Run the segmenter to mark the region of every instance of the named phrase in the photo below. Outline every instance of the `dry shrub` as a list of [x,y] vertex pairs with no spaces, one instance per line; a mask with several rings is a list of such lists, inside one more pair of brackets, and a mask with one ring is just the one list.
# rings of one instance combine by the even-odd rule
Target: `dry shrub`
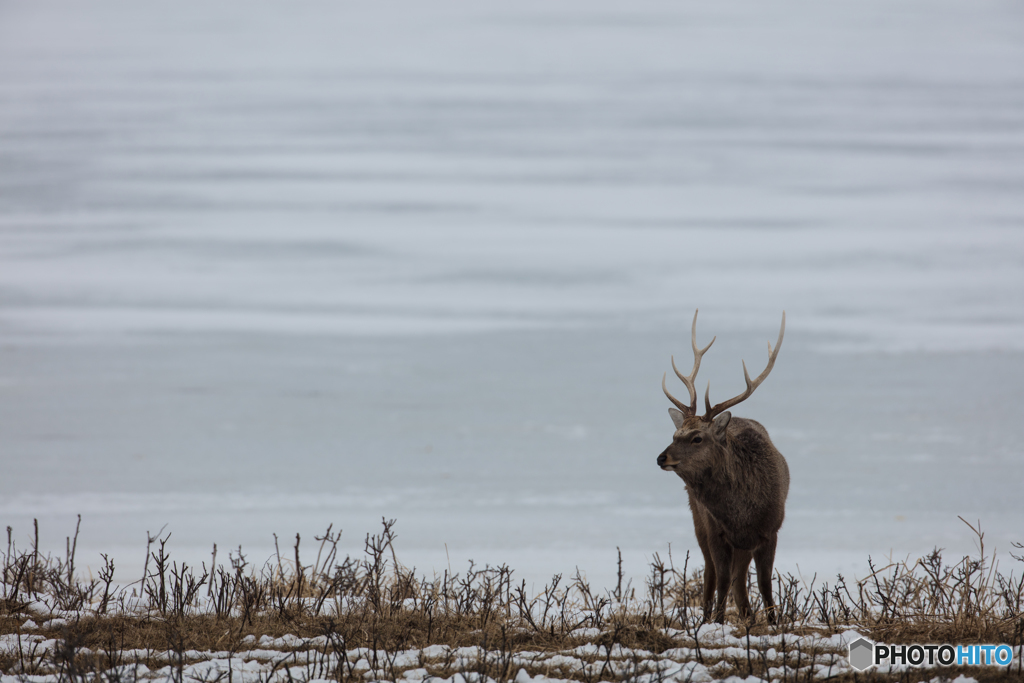
[[[681,637],[692,643],[701,659],[702,572],[691,568],[688,554],[680,566],[655,554],[642,588],[625,581],[620,558],[616,587],[596,591],[579,571],[568,581],[558,574],[537,594],[531,593],[508,566],[478,567],[471,562],[465,572],[425,578],[400,563],[395,549],[394,520],[383,520],[380,533],[366,536],[362,557],[338,557],[340,534],[330,527],[317,540],[315,561],[304,564],[298,534],[289,557],[278,554],[260,567],[251,564],[240,549],[229,554],[227,565],[217,563],[215,546],[211,566],[197,569],[170,560],[168,534],[149,537],[144,576],[129,586],[112,585],[114,561],[104,556],[104,568],[96,579],[81,580],[74,571],[76,538],[69,537],[64,558],[40,554],[37,527],[30,548],[19,551],[9,532],[0,574],[0,633],[20,633],[23,620],[64,616],[67,623],[51,622],[36,633],[61,641],[47,665],[69,681],[131,665],[164,666],[153,653],[163,653],[181,665],[188,650],[239,652],[253,647],[250,636],[322,638],[318,656],[370,647],[373,670],[388,671],[387,654],[438,644],[452,647],[481,646],[486,654],[477,664],[479,673],[508,681],[513,653],[529,650],[554,651],[591,643],[609,648],[618,645],[660,653],[677,646]],[[985,557],[984,534],[975,526],[980,555],[948,564],[939,550],[913,562],[891,562],[879,568],[869,557],[867,577],[851,584],[840,575],[833,584],[801,581],[791,575],[775,575],[780,624],[769,627],[763,618],[744,631],[749,634],[832,634],[851,627],[881,642],[1008,643],[1018,652],[1024,642],[1024,576],[1000,573],[994,557]],[[0,670],[32,674],[30,659],[1,655]],[[735,671],[754,670],[752,662],[737,662]],[[454,661],[432,672],[454,671]],[[38,615],[39,602],[52,614]],[[573,676],[587,683],[584,671]]]

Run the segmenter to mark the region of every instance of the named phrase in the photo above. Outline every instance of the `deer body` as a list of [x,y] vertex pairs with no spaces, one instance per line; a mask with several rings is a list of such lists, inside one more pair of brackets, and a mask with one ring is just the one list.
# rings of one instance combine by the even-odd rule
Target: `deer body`
[[744,365],[747,390],[738,397],[711,407],[707,391],[704,397],[708,412],[702,417],[696,416],[696,394],[693,384],[702,356],[711,345],[698,350],[695,335],[696,313],[692,333],[695,364],[690,376],[685,376],[673,367],[690,392],[691,404],[687,406],[673,397],[662,383],[666,394],[679,409],[669,408],[670,415],[676,428],[672,443],[656,460],[663,470],[675,472],[685,482],[697,539],[705,561],[703,602],[705,618],[723,622],[730,585],[741,619],[748,620],[751,616],[746,586],[750,561],[755,562],[759,587],[769,622],[774,622],[776,617],[771,582],[778,531],[782,524],[789,485],[789,470],[785,459],[774,446],[765,428],[754,420],[733,417],[726,409],[747,398],[772,369],[784,333],[785,318],[774,353],[769,343],[769,366],[755,381],[751,381]]

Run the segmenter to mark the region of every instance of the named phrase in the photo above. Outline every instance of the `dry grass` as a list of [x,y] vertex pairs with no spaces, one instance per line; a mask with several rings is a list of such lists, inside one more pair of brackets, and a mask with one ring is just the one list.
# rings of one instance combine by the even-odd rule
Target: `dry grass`
[[[197,569],[170,561],[166,537],[150,538],[144,579],[124,587],[112,584],[114,562],[107,557],[98,577],[85,582],[75,572],[76,531],[63,558],[40,554],[37,528],[31,548],[19,550],[9,534],[0,577],[0,633],[27,640],[0,652],[0,672],[51,675],[61,680],[134,679],[124,667],[144,666],[174,680],[186,680],[186,664],[212,656],[235,657],[253,650],[262,638],[298,637],[291,647],[273,646],[287,655],[264,676],[269,681],[302,659],[306,678],[365,679],[361,661],[372,678],[401,679],[403,671],[425,668],[427,675],[447,678],[457,672],[510,681],[519,669],[580,681],[663,680],[666,674],[655,663],[665,653],[707,664],[716,675],[769,676],[782,661],[782,676],[796,680],[836,661],[836,646],[824,639],[852,628],[875,641],[895,643],[1007,643],[1019,654],[1024,642],[1024,576],[998,572],[993,558],[985,555],[983,534],[978,529],[979,555],[948,564],[938,550],[914,563],[898,562],[879,567],[869,558],[867,579],[806,584],[790,575],[776,575],[779,625],[734,623],[731,644],[745,644],[745,655],[723,645],[702,622],[700,570],[655,555],[643,587],[619,579],[613,590],[594,590],[581,575],[554,578],[539,594],[531,594],[509,567],[469,567],[462,573],[420,578],[397,561],[392,521],[384,521],[381,533],[367,536],[362,557],[338,557],[339,534],[330,529],[316,540],[314,561],[303,561],[299,536],[290,552],[256,567],[238,550],[225,563]],[[971,670],[979,680],[995,680],[1009,672],[996,667]],[[900,680],[930,680],[936,670],[908,670],[898,675]],[[554,666],[538,654],[568,653],[574,665]],[[848,668],[836,671],[842,679],[854,677]],[[38,621],[38,629],[25,628],[26,618]]]

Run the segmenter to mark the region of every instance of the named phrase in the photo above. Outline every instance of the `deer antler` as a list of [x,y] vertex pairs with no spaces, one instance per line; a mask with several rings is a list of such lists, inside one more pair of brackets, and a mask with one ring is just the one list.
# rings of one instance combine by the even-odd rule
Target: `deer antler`
[[662,389],[671,402],[677,406],[683,413],[689,416],[695,416],[697,407],[697,393],[694,386],[694,381],[698,371],[702,357],[718,337],[714,337],[710,343],[702,349],[698,348],[696,340],[696,322],[699,309],[695,309],[691,332],[691,343],[695,360],[690,376],[684,376],[674,364],[674,355],[671,359],[673,370],[689,391],[691,403],[688,407],[670,394],[665,383],[667,372],[663,376]]
[[755,380],[751,381],[744,361],[742,361],[747,390],[737,396],[712,407],[709,400],[710,382],[705,393],[705,400],[706,412],[702,419],[706,421],[710,421],[719,414],[748,398],[764,380],[772,370],[782,343],[785,330],[785,311],[783,311],[780,331],[776,346],[773,351],[772,345],[768,341],[769,360],[766,368]]

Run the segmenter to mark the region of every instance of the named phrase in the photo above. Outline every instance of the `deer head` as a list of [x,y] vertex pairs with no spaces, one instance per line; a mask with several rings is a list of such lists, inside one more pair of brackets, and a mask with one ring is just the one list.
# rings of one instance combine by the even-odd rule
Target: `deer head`
[[672,443],[657,459],[658,466],[667,471],[674,471],[685,479],[692,479],[698,477],[700,473],[724,466],[731,481],[730,459],[726,457],[727,449],[727,429],[732,417],[728,411],[707,422],[692,417],[688,419],[679,410],[669,409],[676,428]]

